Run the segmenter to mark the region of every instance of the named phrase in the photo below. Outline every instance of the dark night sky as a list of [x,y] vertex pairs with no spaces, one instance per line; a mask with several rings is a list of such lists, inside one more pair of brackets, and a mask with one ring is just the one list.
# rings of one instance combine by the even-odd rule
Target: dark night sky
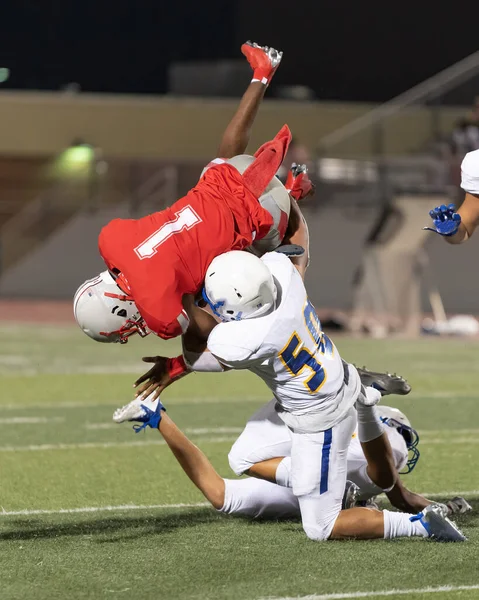
[[401,92],[479,48],[479,3],[472,1],[440,2],[428,0],[409,2],[314,0],[245,0],[241,2],[222,0],[172,2],[145,0],[69,0],[16,0],[3,8],[0,23],[0,65],[11,68],[10,80],[1,87],[18,88],[55,89],[70,81],[78,81],[85,91],[147,93],[165,93],[167,65],[171,60],[182,60],[239,57],[239,44],[248,38],[284,49],[285,57],[275,80],[276,84],[308,84],[319,98],[383,101]]

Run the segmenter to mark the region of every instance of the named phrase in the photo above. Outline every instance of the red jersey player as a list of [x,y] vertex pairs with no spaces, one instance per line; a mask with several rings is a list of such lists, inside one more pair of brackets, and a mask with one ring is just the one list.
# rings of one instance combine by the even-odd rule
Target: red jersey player
[[277,228],[281,242],[289,221],[280,209],[270,211],[261,204],[263,192],[269,187],[291,205],[289,242],[301,244],[304,239],[306,226],[294,199],[304,197],[312,188],[305,172],[293,169],[286,189],[273,176],[284,158],[290,139],[289,129],[285,126],[273,141],[262,146],[243,173],[227,161],[245,151],[253,122],[266,89],[281,60],[282,54],[273,49],[248,42],[241,48],[254,71],[253,79],[223,137],[219,152],[223,158],[211,162],[195,188],[169,208],[137,220],[116,219],[104,227],[99,236],[99,250],[109,270],[81,285],[74,297],[74,311],[77,322],[86,334],[101,342],[126,342],[129,336],[137,332],[143,336],[152,331],[164,339],[175,337],[185,332],[196,313],[192,298],[201,288],[206,270],[213,258],[226,251],[245,248],[266,238],[273,228]]

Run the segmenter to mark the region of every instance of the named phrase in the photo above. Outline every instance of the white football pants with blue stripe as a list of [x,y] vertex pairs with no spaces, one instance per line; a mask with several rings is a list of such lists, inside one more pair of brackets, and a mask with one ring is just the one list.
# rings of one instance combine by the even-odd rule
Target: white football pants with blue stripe
[[294,495],[298,498],[302,522],[305,533],[311,539],[321,541],[329,538],[342,507],[342,503],[347,477],[347,460],[348,450],[356,425],[357,418],[355,409],[351,408],[340,423],[325,431],[316,433],[298,433],[291,431],[292,439],[291,462],[292,487]]
[[[227,481],[226,492],[225,512],[257,516],[296,516],[300,511],[306,534],[314,540],[323,540],[329,537],[341,508],[347,473],[347,453],[356,422],[356,412],[353,407],[338,425],[324,432],[312,433],[296,433],[282,422],[274,411],[275,400],[273,400],[258,411],[249,421],[245,429],[233,446],[229,454],[229,464],[237,475],[243,474],[256,463],[283,456],[291,456],[291,481],[282,485],[292,485],[294,496],[290,488],[280,488],[274,484],[258,480],[251,484],[247,500],[242,486],[247,480],[235,482]],[[264,506],[270,502],[274,503],[276,515],[269,506]]]

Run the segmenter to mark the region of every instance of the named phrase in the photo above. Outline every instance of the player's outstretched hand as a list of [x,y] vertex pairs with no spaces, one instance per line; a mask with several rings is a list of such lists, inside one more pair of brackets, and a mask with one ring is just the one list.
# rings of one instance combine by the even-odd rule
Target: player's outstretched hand
[[293,163],[289,171],[285,186],[288,192],[294,197],[296,201],[299,201],[314,194],[315,187],[309,178],[307,166],[305,164],[299,165]]
[[153,363],[153,367],[140,377],[136,381],[133,386],[136,390],[135,397],[142,396],[145,398],[154,392],[152,399],[156,399],[163,391],[167,387],[175,380],[171,378],[168,372],[168,357],[155,356],[157,357],[143,357],[142,360],[147,363]]
[[446,505],[448,508],[449,514],[454,515],[459,514],[463,514],[472,511],[472,506],[462,497],[457,496],[451,500],[446,503]]
[[443,236],[452,236],[458,231],[461,220],[461,216],[455,212],[455,204],[449,204],[448,206],[442,205],[431,210],[429,214],[433,221],[433,227],[424,227],[423,229],[435,232]]
[[241,51],[247,59],[254,72],[253,79],[268,85],[271,80],[281,61],[283,53],[267,46],[260,46],[254,42],[248,41],[241,46]]

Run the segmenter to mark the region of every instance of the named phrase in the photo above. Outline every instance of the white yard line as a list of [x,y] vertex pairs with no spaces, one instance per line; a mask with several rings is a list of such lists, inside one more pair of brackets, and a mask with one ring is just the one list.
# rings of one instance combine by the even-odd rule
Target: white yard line
[[[199,503],[183,503],[161,504],[150,504],[146,505],[136,504],[112,505],[83,507],[77,507],[65,509],[34,509],[6,510],[0,506],[0,517],[17,516],[68,514],[104,512],[127,511],[186,508],[200,508],[211,505],[205,502]],[[446,491],[434,493],[422,493],[430,497],[443,497],[464,496],[468,498],[479,497],[479,490],[473,490],[471,491]],[[322,596],[306,596],[301,600],[306,600],[309,598],[322,598]],[[290,600],[288,599],[275,599],[269,600]],[[350,596],[343,596],[346,598]]]
[[[83,408],[106,408],[114,410],[125,403],[125,399],[115,400],[108,399],[103,402],[93,403],[74,401],[66,401],[35,404],[26,404],[22,403],[12,404],[0,404],[0,412],[4,410],[15,410],[19,411],[28,410],[58,409]],[[169,404],[173,405],[206,404],[221,404],[225,405],[239,403],[267,403],[271,398],[267,395],[263,396],[244,396],[226,400],[222,397],[203,397],[189,396],[173,398],[169,399]]]
[[459,490],[461,491],[453,490],[454,491],[446,490],[448,491],[436,492],[421,492],[421,494],[427,498],[451,498],[457,496],[471,498],[475,498],[479,497],[479,490],[469,490],[465,491]]
[[456,438],[451,436],[451,439],[446,439],[443,437],[438,438],[422,439],[420,440],[419,444],[422,448],[423,445],[438,445],[445,444],[450,445],[473,444],[479,444],[479,435],[468,437],[460,437]]
[[[183,431],[187,434],[195,435],[214,434],[238,434],[242,432],[244,428],[240,427],[221,427],[205,428],[185,428]],[[118,424],[114,423],[103,423],[86,423],[85,428],[89,430],[101,430],[118,429]]]
[[65,417],[53,417],[49,418],[43,417],[12,417],[10,418],[0,418],[0,425],[28,424],[45,424],[56,423],[65,421]]
[[[143,440],[124,442],[86,442],[82,443],[50,444],[31,445],[21,446],[0,446],[0,453],[53,451],[62,450],[92,449],[107,448],[137,447],[150,446],[163,446],[167,443],[160,439],[158,440]],[[235,441],[236,436],[229,436],[217,437],[202,438],[201,443],[219,443]]]
[[284,597],[267,597],[260,600],[341,600],[376,597],[384,597],[400,595],[411,595],[428,594],[452,592],[456,592],[472,590],[479,590],[479,584],[475,585],[448,585],[435,587],[431,587],[407,589],[394,589],[379,591],[373,591],[361,592],[363,591],[341,593],[323,594],[316,594],[304,596]]
[[0,510],[0,517],[5,516],[20,516],[65,514],[90,513],[103,512],[124,511],[141,510],[164,509],[189,508],[197,508],[211,506],[206,501],[199,503],[187,503],[165,504],[140,505],[132,504],[83,507],[66,509],[42,509],[7,511],[3,509]]

